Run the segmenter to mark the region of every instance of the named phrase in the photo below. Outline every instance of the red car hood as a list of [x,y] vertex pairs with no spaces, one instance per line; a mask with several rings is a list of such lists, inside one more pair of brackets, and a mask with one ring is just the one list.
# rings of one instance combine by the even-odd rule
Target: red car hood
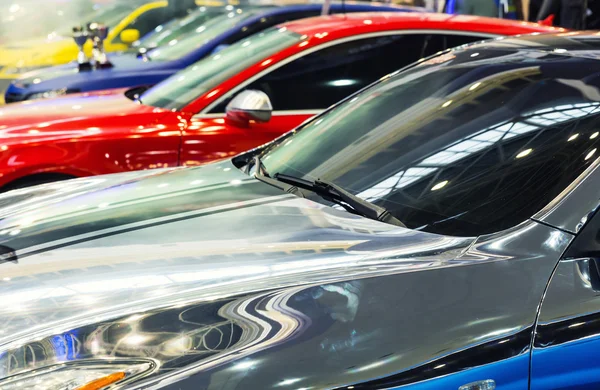
[[11,144],[21,144],[51,139],[55,140],[60,139],[100,135],[105,130],[122,126],[128,126],[134,123],[143,124],[153,120],[153,116],[158,115],[162,116],[167,110],[141,105],[127,98],[124,94],[124,90],[111,90],[113,91],[90,94],[76,94],[54,99],[35,100],[27,102],[11,104],[0,108],[0,141],[4,147]]
[[167,110],[141,105],[124,96],[123,90],[111,90],[113,91],[93,94],[76,94],[53,99],[43,99],[11,104],[0,108],[0,129],[4,135],[7,130],[14,131],[22,130],[31,134],[42,132],[44,128],[60,126],[69,128],[71,123],[77,123],[88,122],[90,127],[94,127],[97,120],[101,118],[118,120],[119,117],[136,114],[164,112]]

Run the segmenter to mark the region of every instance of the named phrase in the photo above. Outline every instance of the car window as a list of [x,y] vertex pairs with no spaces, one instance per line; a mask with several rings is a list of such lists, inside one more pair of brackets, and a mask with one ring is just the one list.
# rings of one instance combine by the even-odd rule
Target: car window
[[220,35],[225,33],[237,25],[242,24],[247,20],[256,15],[259,11],[253,10],[241,13],[237,13],[229,12],[225,14],[219,15],[206,21],[205,23],[198,25],[195,29],[165,46],[159,47],[149,53],[149,57],[153,60],[158,61],[164,60],[165,61],[176,60],[206,44]]
[[285,29],[272,28],[251,36],[228,47],[217,53],[203,59],[170,77],[142,94],[140,99],[143,104],[170,109],[181,109],[204,93],[216,87],[224,81],[251,65],[256,63],[283,49],[301,41],[303,36]]
[[[261,90],[270,97],[274,110],[297,110],[324,109],[341,100],[350,94],[370,84],[381,77],[421,58],[425,36],[421,34],[399,34],[367,38],[340,43],[301,57],[263,76],[244,88]],[[217,105],[211,112],[216,113],[224,112],[228,99]]]
[[[149,33],[133,44],[134,47],[142,47],[150,49],[166,44],[176,44],[179,38],[201,26],[209,20],[219,15],[225,14],[229,12],[225,7],[201,7],[194,12],[182,18],[173,19],[167,23],[157,26]],[[137,49],[131,51],[137,52]]]
[[432,59],[391,77],[364,91],[277,141],[262,157],[268,172],[272,175],[278,173],[332,181],[362,198],[387,208],[410,228],[457,236],[474,236],[499,231],[516,225],[530,218],[559,194],[599,156],[600,136],[600,79],[597,61],[529,51],[476,50],[478,60],[473,60],[474,49],[455,51]]
[[[125,27],[123,30],[130,29],[135,29],[139,31],[141,37],[142,37],[152,31],[154,28],[168,20],[172,17],[172,12],[166,7],[160,7],[151,9],[143,13]],[[114,40],[114,43],[122,43],[119,35],[117,35]]]
[[313,16],[317,16],[320,14],[320,10],[315,9],[315,10],[292,12],[288,12],[279,14],[264,16],[256,23],[239,28],[238,31],[233,34],[222,43],[225,45],[230,45],[255,33],[264,30],[268,28],[288,21],[305,18]]

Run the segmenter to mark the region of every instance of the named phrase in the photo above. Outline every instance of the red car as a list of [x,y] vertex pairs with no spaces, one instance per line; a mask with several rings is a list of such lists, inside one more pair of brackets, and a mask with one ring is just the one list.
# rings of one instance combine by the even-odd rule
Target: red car
[[291,22],[255,35],[219,51],[148,90],[115,90],[14,104],[0,109],[0,187],[5,190],[67,178],[150,168],[195,165],[232,156],[276,138],[322,110],[385,75],[422,58],[450,47],[485,38],[528,33],[557,31],[561,29],[533,24],[480,17],[411,13],[370,13],[327,16]]

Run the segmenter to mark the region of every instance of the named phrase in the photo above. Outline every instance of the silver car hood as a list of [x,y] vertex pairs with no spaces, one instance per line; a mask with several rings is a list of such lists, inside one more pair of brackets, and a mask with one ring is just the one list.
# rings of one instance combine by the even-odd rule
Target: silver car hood
[[[547,227],[528,222],[509,233],[476,239],[448,237],[387,225],[291,195],[251,178],[226,161],[197,168],[137,172],[70,181],[10,192],[0,197],[0,247],[3,252],[0,262],[0,339],[0,378],[30,369],[31,361],[5,364],[25,349],[34,350],[57,337],[76,337],[79,347],[76,358],[139,357],[139,351],[159,362],[155,377],[190,375],[194,372],[206,372],[291,342],[320,321],[289,307],[289,301],[317,288],[343,298],[344,304],[328,304],[327,318],[335,323],[348,324],[354,321],[365,281],[380,278],[382,283],[391,283],[390,275],[403,276],[393,282],[404,304],[433,300],[422,296],[423,278],[431,272],[435,295],[440,294],[440,280],[449,280],[447,270],[466,267],[464,274],[483,271],[472,265],[507,263],[514,259],[538,259],[536,265],[514,261],[527,276],[540,268],[549,275],[554,264],[551,255],[567,246],[569,238]],[[416,329],[429,334],[430,343],[415,335],[413,342],[403,341],[402,350],[411,356],[396,361],[395,371],[414,367],[454,351],[523,330],[533,321],[534,309],[544,288],[514,288],[507,298],[516,309],[509,314],[505,305],[483,314],[455,308],[462,318],[449,319],[446,323],[396,323],[397,328]],[[218,314],[239,325],[245,341],[222,348],[212,348],[210,353],[190,355],[190,344],[173,345],[199,322],[162,323],[160,333],[140,330],[165,313],[224,302]],[[48,348],[34,359],[36,367],[72,359]],[[265,321],[245,313],[253,298],[274,296],[259,312],[269,317]],[[120,336],[120,341],[102,332],[119,322],[141,334]],[[518,247],[519,240],[551,242],[534,254]],[[366,364],[375,357],[364,349],[355,364]],[[364,343],[376,343],[377,329],[375,325],[371,334],[361,335]],[[263,388],[267,382],[247,382],[244,388]],[[279,331],[269,334],[269,320],[280,325]],[[489,278],[508,269],[491,266]],[[449,300],[458,305],[466,299],[485,299],[480,296]],[[323,348],[337,348],[325,339]],[[401,311],[400,302],[389,305]],[[514,301],[521,292],[525,301]],[[304,299],[322,299],[310,294]],[[461,285],[453,289],[463,295]]]

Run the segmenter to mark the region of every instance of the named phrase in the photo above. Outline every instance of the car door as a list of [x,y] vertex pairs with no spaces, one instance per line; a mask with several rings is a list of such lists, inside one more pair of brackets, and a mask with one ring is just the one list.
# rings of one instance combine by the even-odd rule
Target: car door
[[[597,212],[579,233],[559,263],[548,286],[540,311],[536,329],[531,362],[531,390],[566,389],[600,389],[600,211]],[[600,198],[600,172],[595,172],[595,188],[596,198]]]
[[[265,143],[292,129],[323,110],[385,75],[417,60],[422,57],[426,34],[410,34],[398,32],[336,41],[329,45],[325,45],[273,68],[269,69],[255,80],[240,85],[210,107],[207,113],[196,115],[186,130],[182,146],[181,160],[184,165],[194,165],[237,154]],[[225,120],[226,106],[237,93],[247,89],[264,91],[269,97],[273,106],[272,118],[266,123],[252,123],[247,127],[239,127]]]

